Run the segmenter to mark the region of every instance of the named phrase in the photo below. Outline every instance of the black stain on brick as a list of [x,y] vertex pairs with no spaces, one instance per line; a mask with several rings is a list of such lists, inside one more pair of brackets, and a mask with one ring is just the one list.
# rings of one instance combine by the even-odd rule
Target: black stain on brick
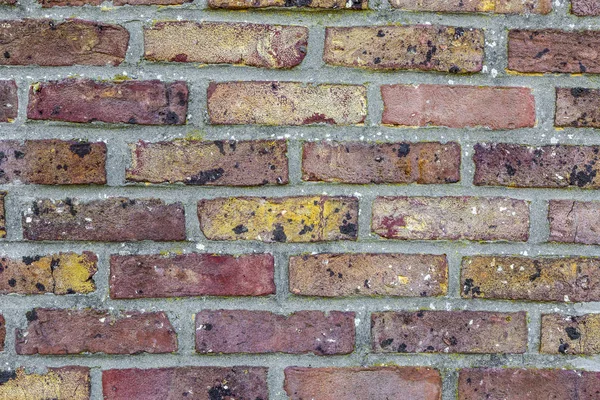
[[199,172],[198,174],[193,176],[189,178],[189,183],[194,184],[203,185],[209,182],[213,182],[218,180],[224,175],[225,171],[223,168],[218,168]]
[[390,346],[393,342],[394,340],[393,338],[389,338],[380,342],[380,346],[383,348]]
[[70,151],[76,154],[81,158],[82,158],[91,153],[92,149],[90,144],[88,143],[75,143],[70,145]]
[[35,283],[37,284],[35,285],[38,291],[44,291],[46,290],[45,285],[42,285],[44,284],[37,282],[39,283]]
[[581,335],[581,333],[574,327],[566,327],[565,330],[570,340],[576,340],[580,339]]
[[465,280],[463,287],[464,294],[468,296],[469,292],[471,293],[473,297],[474,297],[481,294],[480,288],[479,286],[475,286],[474,283],[473,279],[469,279],[471,278]]
[[32,322],[37,320],[38,318],[37,312],[36,309],[33,309],[33,310],[26,312],[26,317],[27,321]]
[[570,91],[571,95],[576,98],[586,95],[590,93],[590,90],[585,88],[572,88]]
[[241,224],[232,229],[233,232],[238,235],[243,233],[248,232],[248,228]]
[[0,371],[0,385],[1,385],[11,380],[16,379],[17,376],[15,371]]
[[548,48],[546,48],[536,54],[534,57],[534,59],[539,59],[541,58],[550,51]]
[[593,169],[592,164],[586,164],[582,170],[578,170],[578,166],[574,165],[572,169],[570,174],[569,181],[570,185],[575,185],[579,187],[583,187],[584,186],[592,183],[597,174],[597,171]]
[[513,166],[508,163],[506,163],[505,166],[507,173],[510,176],[514,176],[516,174],[516,170]]
[[210,388],[208,392],[209,398],[211,400],[223,400],[230,399],[233,394],[230,388],[225,389],[223,386],[219,385],[220,386],[214,386]]
[[348,223],[339,227],[340,232],[343,234],[348,235],[352,237],[356,237],[357,233],[357,225],[353,223]]
[[281,224],[276,224],[274,229],[273,232],[273,240],[277,242],[284,242],[288,239]]
[[168,124],[175,124],[179,123],[179,117],[175,112],[171,111],[169,111],[166,115],[165,119],[165,123]]
[[224,142],[222,141],[213,141],[214,145],[218,147],[219,151],[222,155],[225,155],[224,146]]
[[41,258],[39,255],[31,257],[27,256],[22,257],[22,260],[25,265],[30,265],[34,262],[36,262],[40,260]]
[[11,278],[8,282],[9,286],[11,287],[15,287],[16,285],[16,280],[13,278]]
[[410,152],[410,145],[407,143],[401,143],[399,146],[397,154],[400,158],[406,157]]

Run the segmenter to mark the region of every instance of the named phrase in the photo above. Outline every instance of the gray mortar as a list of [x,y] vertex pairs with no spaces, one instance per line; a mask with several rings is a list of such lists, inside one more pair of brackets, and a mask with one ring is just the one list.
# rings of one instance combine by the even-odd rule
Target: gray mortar
[[[236,365],[269,366],[270,399],[287,399],[282,387],[285,366],[359,366],[385,363],[436,367],[442,371],[444,386],[443,400],[455,399],[458,368],[479,366],[600,369],[600,356],[582,357],[537,354],[541,313],[556,312],[580,314],[600,311],[600,303],[536,303],[459,298],[461,256],[481,254],[571,255],[600,256],[600,246],[545,244],[549,230],[546,216],[548,199],[600,200],[599,191],[576,189],[513,189],[473,186],[472,146],[478,142],[512,142],[528,144],[600,144],[600,136],[596,129],[554,128],[554,87],[600,87],[600,75],[577,76],[553,74],[538,76],[506,74],[506,33],[509,28],[556,28],[568,30],[600,29],[600,17],[580,18],[570,15],[568,1],[555,2],[553,12],[547,16],[516,16],[418,13],[393,10],[385,0],[371,1],[372,11],[257,11],[241,12],[206,9],[206,0],[177,7],[130,6],[102,8],[91,6],[43,9],[33,0],[20,0],[17,7],[0,7],[0,19],[37,18],[47,17],[60,20],[70,17],[122,24],[132,33],[125,63],[118,67],[2,67],[1,79],[14,79],[19,86],[19,116],[13,124],[2,124],[1,139],[53,138],[104,141],[108,147],[108,185],[61,187],[13,184],[0,186],[6,191],[7,239],[0,242],[0,252],[12,257],[68,251],[93,251],[99,255],[99,270],[95,277],[97,291],[89,295],[0,296],[0,310],[7,322],[6,348],[0,357],[4,368],[23,366],[40,372],[47,366],[83,365],[92,367],[92,399],[101,399],[101,369],[136,367],[143,368],[191,365],[231,366]],[[190,133],[209,139],[287,138],[289,142],[290,186],[250,188],[199,187],[176,185],[125,185],[124,171],[131,159],[126,145],[140,140],[157,141],[184,137]],[[226,253],[269,252],[275,254],[277,295],[260,298],[230,298],[208,297],[173,299],[112,300],[108,298],[109,254],[152,254],[161,251]],[[196,202],[203,198],[246,195],[279,196],[323,193],[360,196],[359,242],[299,244],[277,244],[207,241],[200,231],[196,213]],[[471,76],[413,72],[377,72],[326,66],[321,59],[325,27],[388,24],[430,23],[486,29],[485,72]],[[108,79],[123,73],[137,79],[186,80],[190,88],[189,120],[186,126],[145,127],[120,125],[26,122],[27,90],[32,82],[75,76]],[[277,354],[208,356],[194,354],[194,313],[209,308],[255,309],[286,313],[302,309],[356,311],[357,330],[356,351],[350,355],[325,357]],[[25,312],[35,307],[91,307],[119,309],[165,310],[177,332],[180,350],[177,354],[122,356],[91,355],[69,356],[17,356],[14,347],[14,329],[26,327]],[[507,196],[531,201],[531,237],[528,243],[385,241],[370,233],[371,202],[379,195],[452,195]],[[304,298],[288,294],[287,263],[289,255],[307,252],[387,252],[448,254],[450,268],[448,296],[435,298],[358,298],[336,299]],[[246,67],[148,63],[143,61],[143,29],[154,21],[175,19],[202,21],[243,21],[261,23],[310,26],[308,53],[302,65],[292,70],[269,70]],[[262,127],[258,126],[209,126],[206,121],[206,89],[210,81],[267,80],[364,84],[368,86],[368,116],[365,126]],[[173,243],[138,242],[134,243],[36,242],[23,241],[20,217],[34,198],[63,198],[96,199],[108,196],[153,197],[185,204],[188,241]],[[301,182],[301,141],[322,139],[380,141],[459,141],[462,146],[462,182],[448,185],[343,185]],[[529,322],[529,349],[524,355],[370,354],[369,314],[373,311],[397,309],[527,311]],[[378,85],[394,83],[426,83],[532,87],[536,98],[537,127],[507,131],[437,128],[397,128],[378,126],[383,105]]]

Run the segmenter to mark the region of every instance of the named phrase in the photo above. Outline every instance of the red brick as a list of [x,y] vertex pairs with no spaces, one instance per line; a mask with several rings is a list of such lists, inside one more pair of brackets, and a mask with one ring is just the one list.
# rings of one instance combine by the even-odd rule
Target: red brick
[[[98,6],[105,2],[105,0],[38,0],[42,7],[46,8],[58,6],[86,6],[84,5]],[[113,5],[117,6],[130,5],[179,5],[191,2],[194,0],[113,0]]]
[[463,258],[461,272],[461,295],[465,298],[476,298],[543,301],[600,301],[600,258],[576,257],[524,257],[495,255],[497,256],[476,256]]
[[308,37],[308,28],[299,26],[266,25],[243,23],[209,22],[198,23],[189,21],[179,22],[160,22],[144,30],[145,59],[152,61],[192,62],[207,64],[232,64],[271,68],[291,68],[300,64],[305,57]]
[[104,82],[87,79],[66,79],[61,81],[43,82],[32,85],[29,94],[29,103],[27,113],[28,119],[87,123],[97,121],[112,123],[122,123],[148,125],[170,125],[185,124],[187,111],[188,91],[186,84],[182,82],[165,83],[157,80],[143,81]]
[[17,87],[15,81],[9,80],[0,80],[0,122],[13,122],[17,118],[18,104],[17,91]]
[[387,312],[371,313],[372,350],[377,353],[388,353],[392,352],[405,353],[440,352],[449,353],[524,353],[527,349],[527,325],[525,312],[507,313],[480,311],[439,311],[393,312]]
[[267,374],[267,368],[244,366],[237,367],[187,367],[144,369],[120,369],[103,370],[102,375],[103,396],[105,400],[125,400],[178,399],[183,398],[208,400],[219,399],[232,399],[249,400],[268,399]]
[[595,399],[600,388],[600,373],[568,370],[534,369],[480,368],[476,369],[464,369],[460,371],[458,387],[458,400],[479,400],[484,399],[495,400],[546,399],[568,400],[583,399]]
[[600,3],[596,0],[571,0],[571,12],[576,15],[581,16],[596,16],[600,15]]
[[13,5],[13,6],[17,4],[17,0],[0,0],[0,4],[5,5]]
[[0,238],[5,238],[6,236],[6,228],[5,209],[4,200],[7,193],[6,191],[0,191]]
[[514,129],[535,126],[535,101],[530,89],[517,87],[500,87],[428,85],[384,85],[380,88],[384,104],[384,109],[382,119],[383,124],[407,126],[445,126],[453,128],[482,127],[493,129]]
[[323,59],[327,64],[339,66],[364,68],[378,70],[415,70],[460,73],[478,72],[482,69],[484,54],[484,35],[482,30],[476,29],[429,25],[416,25],[410,26],[388,25],[387,26],[327,27]]
[[549,204],[548,218],[550,225],[550,230],[549,241],[567,243],[596,244],[600,244],[600,202],[587,202],[567,200],[551,200]]
[[484,13],[507,14],[519,14],[523,15],[534,14],[548,14],[552,9],[552,4],[551,0],[517,0],[489,1],[473,0],[465,2],[462,0],[423,0],[419,1],[411,0],[390,0],[392,7],[404,10],[417,11],[439,12],[462,13]]
[[600,128],[600,90],[596,89],[576,88],[556,88],[556,101],[555,126],[562,127],[579,127]]
[[364,122],[367,113],[366,102],[366,88],[361,85],[329,84],[308,84],[296,82],[266,82],[251,81],[247,82],[227,82],[219,83],[211,82],[208,89],[208,111],[210,124],[248,124],[271,125],[304,125],[320,123],[324,124],[347,125],[360,124]]
[[0,371],[0,375],[3,379],[0,385],[0,398],[18,400],[35,400],[42,399],[65,400],[89,400],[91,391],[90,376],[90,369],[86,367],[74,366],[64,366],[66,367],[48,368],[46,373],[26,373],[25,368],[18,368],[13,371]]
[[0,36],[3,40],[0,44],[0,65],[30,65],[53,66],[88,65],[111,65],[116,66],[124,62],[129,40],[129,32],[121,26],[91,21],[72,19],[62,22],[58,22],[48,19],[25,19],[21,20],[3,21],[0,27]]
[[473,158],[476,168],[474,178],[474,185],[489,185],[496,186],[558,188],[571,186],[594,189],[600,188],[600,176],[596,177],[597,171],[595,167],[599,157],[600,146],[579,146],[557,145],[539,147],[504,143],[496,143],[492,144],[477,144],[473,147],[475,151]]
[[554,354],[596,355],[600,353],[600,314],[590,314],[578,316],[570,316],[558,314],[544,314],[542,317],[542,322],[540,346],[540,352]]
[[453,142],[443,144],[439,142],[430,142],[410,143],[404,142],[379,144],[356,142],[308,142],[304,144],[302,164],[303,180],[352,183],[360,184],[373,183],[411,183],[428,184],[453,183],[460,181],[460,144]]
[[358,229],[358,199],[350,197],[310,196],[297,196],[280,198],[242,197],[236,198],[220,198],[199,201],[197,208],[201,231],[210,240],[256,240],[266,242],[313,242],[343,240],[356,240]]
[[287,146],[284,140],[227,141],[199,141],[177,140],[170,142],[162,142],[152,143],[141,141],[134,145],[130,145],[132,160],[131,168],[126,170],[127,181],[159,183],[170,182],[181,182],[192,185],[237,186],[252,186],[270,184],[288,184]]
[[600,46],[600,31],[592,31],[588,30],[572,32],[550,29],[544,30],[510,30],[508,36],[508,69],[513,71],[529,73],[533,72],[584,73],[600,73],[600,54],[597,50]]
[[268,254],[243,255],[238,257],[227,255],[195,254],[186,254],[166,257],[155,255],[135,255],[127,256],[113,255],[110,259],[110,288],[111,298],[137,298],[199,296],[261,296],[275,293],[274,276],[274,260],[272,255]]
[[319,355],[348,354],[354,350],[355,333],[354,322],[354,312],[329,311],[327,314],[320,311],[298,311],[287,316],[264,311],[232,310],[204,310],[196,315],[196,351],[200,353],[272,353],[277,352],[295,354],[313,353]]
[[208,5],[212,8],[241,9],[260,8],[304,8],[315,9],[342,10],[346,9],[359,10],[368,8],[368,0],[353,0],[349,1],[341,0],[312,0],[311,2],[296,0],[213,0],[208,0]]
[[52,355],[90,353],[121,354],[154,353],[168,353],[177,351],[177,337],[165,312],[148,312],[128,311],[113,315],[107,311],[91,309],[58,309],[38,308],[27,312],[28,325],[26,329],[16,329],[16,352],[23,355],[40,354]]
[[29,240],[62,240],[85,241],[106,241],[110,242],[147,240],[166,241],[186,240],[184,209],[182,203],[166,204],[161,200],[155,199],[131,199],[120,197],[115,197],[104,200],[97,200],[86,202],[81,202],[77,199],[53,200],[48,199],[34,200],[31,209],[24,213],[22,220],[24,237]]
[[353,399],[424,400],[442,400],[442,383],[439,371],[433,369],[421,367],[393,367],[363,367],[341,368],[321,368],[289,367],[285,369],[285,379],[284,388],[291,400],[311,399],[328,400]]
[[38,294],[49,293],[60,294],[89,293],[95,291],[96,287],[92,278],[97,271],[97,256],[90,252],[77,253],[67,252],[42,256],[38,255],[15,258],[2,257],[0,263],[0,294],[16,293],[21,294]]
[[[4,351],[5,346],[6,330],[6,326],[4,317],[0,314],[0,351]],[[0,391],[1,389],[1,384],[0,386]]]
[[476,240],[493,241],[498,240],[527,241],[529,233],[529,205],[527,201],[497,197],[484,198],[480,197],[378,197],[373,204],[372,231],[381,236],[388,239],[415,240]]
[[448,281],[448,265],[445,255],[403,254],[319,254],[295,256],[289,258],[289,291],[298,295],[331,297],[346,296],[438,296],[446,294]]
[[43,140],[27,140],[22,144],[15,140],[0,141],[0,183],[17,183],[54,185],[87,184],[106,184],[105,164],[106,160],[106,144],[102,142],[87,143],[73,140],[67,141],[51,139]]

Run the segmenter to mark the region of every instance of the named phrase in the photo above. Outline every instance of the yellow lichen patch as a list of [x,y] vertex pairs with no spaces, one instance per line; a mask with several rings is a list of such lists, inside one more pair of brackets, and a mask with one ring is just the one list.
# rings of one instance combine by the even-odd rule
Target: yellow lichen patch
[[64,368],[54,368],[45,374],[26,374],[25,370],[21,368],[16,370],[13,377],[0,385],[0,399],[23,400],[41,400],[46,399],[69,400],[82,400],[89,399],[90,394],[89,377],[89,372],[87,368],[71,367]]
[[96,256],[91,253],[86,252],[82,254],[68,253],[62,253],[57,257],[52,257],[52,262],[56,265],[53,271],[54,283],[54,294],[80,293],[89,293],[95,291],[95,285],[92,276],[97,272],[96,260]]

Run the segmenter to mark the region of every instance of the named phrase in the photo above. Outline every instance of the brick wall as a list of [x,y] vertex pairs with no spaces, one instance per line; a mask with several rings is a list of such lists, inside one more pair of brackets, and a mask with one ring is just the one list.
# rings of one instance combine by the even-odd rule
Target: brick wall
[[0,399],[199,399],[204,400],[333,399],[473,400],[486,399],[600,399],[600,135],[600,2],[596,0],[440,0],[113,0],[4,0],[0,6],[0,357]]

